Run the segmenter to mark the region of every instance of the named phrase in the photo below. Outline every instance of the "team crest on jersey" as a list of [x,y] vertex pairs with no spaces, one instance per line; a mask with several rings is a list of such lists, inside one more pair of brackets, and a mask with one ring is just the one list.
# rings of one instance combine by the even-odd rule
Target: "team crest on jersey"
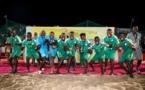
[[126,42],[125,45],[127,45]]

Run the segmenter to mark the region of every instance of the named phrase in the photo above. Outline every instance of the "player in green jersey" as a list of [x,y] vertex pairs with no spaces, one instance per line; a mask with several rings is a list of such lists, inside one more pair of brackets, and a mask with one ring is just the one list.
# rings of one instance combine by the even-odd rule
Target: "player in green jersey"
[[[60,71],[59,70],[63,61],[63,60],[67,60],[68,59],[68,56],[66,50],[67,52],[67,48],[65,42],[65,33],[63,33],[62,32],[61,37],[58,41],[57,54],[58,58],[60,59],[58,63],[57,72],[57,74],[60,74]],[[67,62],[68,62],[69,61],[67,61]]]
[[85,71],[84,69],[84,74],[87,74],[88,72],[88,58],[90,57],[90,53],[89,55],[88,50],[90,46],[90,42],[87,40],[86,39],[86,34],[85,33],[81,33],[80,36],[81,40],[80,41],[80,53],[82,54],[82,58],[84,67]]
[[103,75],[104,74],[103,65],[102,63],[105,57],[105,44],[102,42],[101,44],[100,39],[97,35],[94,39],[94,43],[95,42],[92,46],[91,49],[94,49],[96,54],[95,55],[90,62],[91,63],[89,63],[93,70],[91,71],[95,71],[95,69],[93,65],[94,62],[97,61],[99,62],[101,71],[101,75]]
[[[69,58],[68,59],[68,68],[67,69],[69,74],[70,72],[70,64],[72,60],[74,62],[75,61],[75,57],[76,47],[77,49],[79,44],[79,40],[77,40],[74,36],[74,32],[72,31],[71,30],[69,38],[66,40],[66,45],[68,49],[67,52]],[[75,70],[75,67],[72,68]]]
[[[13,70],[9,73],[17,73],[18,59],[18,57],[22,54],[22,50],[20,48],[22,42],[19,36],[16,35],[16,31],[13,29],[11,32],[11,36],[8,42],[8,43],[12,45],[12,53],[10,55],[9,62],[10,60],[10,65],[12,69]],[[13,60],[14,60],[14,61],[13,62]]]
[[[129,73],[131,78],[133,78],[132,69],[131,65],[131,61],[133,57],[133,53],[135,50],[135,48],[132,43],[130,39],[125,38],[125,36],[126,38],[125,33],[120,33],[119,37],[120,35],[120,41],[119,39],[120,44],[120,48],[119,49],[123,51],[123,52],[119,59],[119,63],[122,68],[128,73]],[[125,62],[126,66],[124,64]]]
[[29,65],[30,58],[33,57],[36,59],[37,59],[38,65],[39,67],[40,64],[39,55],[36,49],[37,49],[37,45],[35,40],[32,39],[32,34],[33,33],[29,32],[27,34],[27,39],[24,40],[22,44],[22,48],[23,50],[26,46],[26,51],[27,49],[26,54],[26,64],[28,71],[29,72],[30,72]]
[[107,67],[108,59],[110,59],[111,70],[110,75],[114,74],[113,73],[114,67],[114,62],[116,50],[118,50],[119,46],[119,42],[118,38],[114,35],[112,35],[112,29],[107,29],[107,36],[104,37],[104,42],[107,44],[105,52],[105,70],[103,71],[106,71]]

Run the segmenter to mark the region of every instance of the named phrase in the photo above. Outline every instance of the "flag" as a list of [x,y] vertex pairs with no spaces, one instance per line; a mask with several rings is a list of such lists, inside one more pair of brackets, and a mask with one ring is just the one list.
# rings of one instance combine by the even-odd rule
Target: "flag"
[[134,22],[134,18],[132,18],[131,22]]
[[5,15],[4,18],[7,19],[7,15]]

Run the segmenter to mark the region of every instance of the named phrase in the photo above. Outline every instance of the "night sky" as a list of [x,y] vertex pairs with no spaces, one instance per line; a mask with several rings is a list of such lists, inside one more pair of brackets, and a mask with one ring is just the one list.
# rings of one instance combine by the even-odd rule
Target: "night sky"
[[74,1],[70,1],[63,3],[58,2],[55,0],[53,2],[47,1],[49,2],[39,1],[32,1],[28,0],[30,1],[6,1],[0,4],[0,25],[5,24],[4,14],[8,16],[6,17],[10,20],[21,23],[27,25],[46,26],[52,26],[56,25],[63,26],[71,26],[87,20],[88,20],[107,26],[114,26],[122,28],[130,28],[131,18],[134,18],[135,23],[134,21],[133,25],[138,25],[140,30],[145,30],[145,22],[144,5],[137,4],[135,1],[133,4],[131,4],[120,2],[119,1],[115,4],[111,4],[107,2],[106,3],[102,2],[95,3],[97,2],[89,2],[83,1],[85,2],[81,3],[80,4]]

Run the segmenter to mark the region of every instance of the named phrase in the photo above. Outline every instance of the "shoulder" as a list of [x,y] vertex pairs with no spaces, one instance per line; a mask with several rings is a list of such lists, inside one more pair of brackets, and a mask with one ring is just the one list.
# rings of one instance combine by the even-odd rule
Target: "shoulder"
[[132,34],[132,32],[131,32],[126,35],[128,35]]
[[48,35],[44,37],[47,39],[50,39],[50,36]]
[[74,39],[77,41],[79,41],[79,39],[77,38]]
[[132,43],[132,40],[130,39],[126,39],[128,38],[124,39],[127,41],[125,42]]
[[26,43],[27,42],[26,38],[25,41],[24,39],[22,43]]
[[87,40],[88,43],[91,43],[89,42],[91,41]]
[[108,36],[104,36],[103,39],[106,39],[107,37]]
[[67,38],[69,39],[66,39],[66,43],[67,42],[71,39]]
[[16,38],[19,39],[20,39],[20,37],[16,35]]
[[141,36],[141,33],[137,32],[138,35]]
[[10,40],[11,39],[14,37],[10,36]]
[[38,36],[38,40],[40,37],[42,36]]
[[126,35],[128,36],[132,34],[132,32],[131,32]]
[[58,39],[58,42],[62,41],[60,40],[62,39]]
[[32,41],[32,42],[36,42],[33,38]]
[[115,35],[113,35],[113,38],[117,39],[119,38]]
[[57,40],[57,37],[54,37],[55,40]]
[[93,47],[97,44],[93,44],[92,47]]

